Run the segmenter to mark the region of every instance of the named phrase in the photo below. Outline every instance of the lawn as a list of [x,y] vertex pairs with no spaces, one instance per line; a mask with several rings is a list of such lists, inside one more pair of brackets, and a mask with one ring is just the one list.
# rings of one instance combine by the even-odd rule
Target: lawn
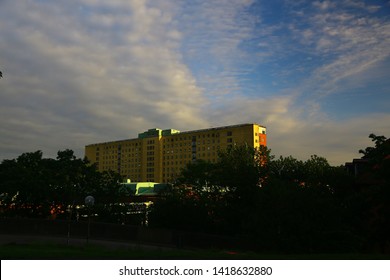
[[329,259],[351,259],[349,260],[370,259],[376,260],[383,259],[390,259],[390,255],[372,254],[312,254],[292,255],[270,254],[261,254],[250,252],[243,252],[216,250],[206,250],[202,249],[192,250],[185,250],[165,248],[146,249],[142,248],[111,249],[95,245],[75,246],[65,245],[36,243],[38,244],[6,244],[0,246],[0,259],[47,259],[51,260],[72,259],[112,259],[116,260],[125,259],[220,259],[269,259],[274,260],[293,259],[297,260],[316,259],[324,260]]
[[0,246],[0,258],[3,259],[238,259],[256,259],[255,254],[251,253],[245,253],[230,251],[200,250],[185,250],[165,248],[146,249],[142,248],[111,249],[95,245],[76,246],[52,244],[8,244]]

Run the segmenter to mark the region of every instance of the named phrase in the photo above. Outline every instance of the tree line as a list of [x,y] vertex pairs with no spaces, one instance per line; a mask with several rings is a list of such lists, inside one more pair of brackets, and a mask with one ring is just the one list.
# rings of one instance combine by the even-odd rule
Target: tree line
[[72,150],[67,149],[63,151],[58,151],[56,159],[42,157],[42,151],[24,153],[15,159],[7,160],[3,160],[0,166],[0,207],[3,216],[41,217],[45,218],[52,214],[64,214],[68,206],[84,204],[84,199],[88,194],[93,196],[102,203],[107,203],[112,199],[116,199],[118,195],[119,183],[122,179],[120,175],[112,171],[98,172],[96,166],[89,164],[88,160],[77,158]]
[[[149,226],[154,227],[244,238],[249,241],[254,250],[291,253],[298,252],[362,252],[374,250],[382,252],[389,250],[390,222],[390,139],[372,134],[373,146],[360,151],[365,164],[357,175],[348,173],[344,166],[331,166],[325,158],[315,155],[304,161],[291,156],[275,158],[267,147],[255,149],[246,145],[234,145],[219,153],[219,160],[214,163],[199,160],[188,164],[170,190],[163,193],[153,205],[149,217]],[[23,154],[13,160],[3,160],[0,166],[0,216],[48,217],[49,213],[53,214],[53,207],[83,204],[83,199],[88,195],[94,196],[97,203],[95,211],[99,211],[99,218],[103,221],[124,223],[117,216],[125,210],[114,204],[121,196],[120,182],[124,179],[117,173],[112,171],[100,172],[85,159],[76,158],[72,150],[59,151],[55,159],[43,158],[41,151]]]
[[376,145],[360,151],[366,161],[363,170],[356,176],[347,172],[344,166],[331,166],[325,158],[314,155],[305,161],[297,160],[291,156],[275,158],[267,148],[255,149],[248,146],[233,146],[227,150],[221,152],[217,163],[199,161],[187,165],[173,190],[156,203],[150,217],[150,224],[154,226],[201,232],[243,237],[250,242],[253,249],[261,251],[292,253],[316,252],[331,253],[346,252],[389,251],[390,242],[390,206],[390,140],[384,137],[371,134],[370,137]]

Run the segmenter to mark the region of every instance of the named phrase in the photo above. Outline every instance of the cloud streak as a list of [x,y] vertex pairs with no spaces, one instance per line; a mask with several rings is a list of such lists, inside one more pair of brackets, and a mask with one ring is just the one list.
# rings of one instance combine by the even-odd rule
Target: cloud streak
[[[179,43],[180,33],[170,26],[170,15],[155,8],[150,8],[145,1],[119,1],[107,3],[100,1],[82,1],[75,12],[71,4],[64,0],[61,4],[36,2],[24,3],[5,3],[5,10],[12,11],[12,17],[8,16],[8,24],[0,30],[11,43],[2,46],[8,78],[4,82],[1,94],[8,108],[2,108],[2,124],[7,127],[13,127],[16,134],[27,131],[31,134],[36,134],[40,131],[39,127],[43,125],[48,134],[56,134],[57,130],[79,127],[79,133],[97,130],[102,134],[93,141],[107,139],[107,135],[118,135],[118,131],[122,130],[122,138],[157,124],[169,126],[184,122],[188,125],[199,126],[205,123],[199,109],[195,105],[203,102],[202,95],[187,67],[180,61],[180,57],[175,49]],[[29,120],[34,123],[21,121],[16,124],[12,123],[13,119]],[[79,143],[80,147],[87,143]]]

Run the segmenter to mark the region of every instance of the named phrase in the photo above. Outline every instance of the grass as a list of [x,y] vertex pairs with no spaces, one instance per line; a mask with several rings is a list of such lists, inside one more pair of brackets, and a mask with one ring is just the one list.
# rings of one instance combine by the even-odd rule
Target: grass
[[11,244],[0,245],[0,259],[15,259],[19,260],[26,259],[43,259],[56,260],[65,259],[112,259],[116,260],[127,259],[216,259],[220,260],[237,259],[264,259],[279,260],[290,259],[297,260],[318,259],[322,260],[331,259],[349,259],[353,260],[364,259],[371,259],[375,260],[384,259],[389,259],[390,255],[364,254],[315,254],[311,255],[307,254],[297,255],[261,254],[250,252],[220,251],[216,250],[199,250],[157,249],[130,248],[126,249],[110,249],[95,245],[75,246],[52,244]]
[[8,244],[0,246],[0,258],[3,259],[232,259],[241,258],[245,259],[249,258],[251,259],[254,257],[249,253],[240,253],[225,251],[203,250],[190,250],[168,249],[145,249],[139,248],[117,249],[110,249],[96,245],[72,246],[53,244]]

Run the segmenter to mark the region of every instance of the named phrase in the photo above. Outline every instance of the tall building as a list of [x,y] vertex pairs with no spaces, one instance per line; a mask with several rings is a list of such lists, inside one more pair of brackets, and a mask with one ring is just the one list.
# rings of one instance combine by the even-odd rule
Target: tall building
[[101,143],[87,145],[85,148],[85,155],[91,163],[96,163],[99,171],[113,170],[118,172],[124,177],[136,182],[146,181],[164,183],[173,182],[187,163],[200,159],[212,162],[216,162],[218,157],[218,151],[226,149],[229,145],[246,143],[248,145],[256,148],[266,144],[266,128],[258,124],[243,124],[182,132],[172,129],[161,130],[157,128],[151,129],[139,134],[138,138]]

